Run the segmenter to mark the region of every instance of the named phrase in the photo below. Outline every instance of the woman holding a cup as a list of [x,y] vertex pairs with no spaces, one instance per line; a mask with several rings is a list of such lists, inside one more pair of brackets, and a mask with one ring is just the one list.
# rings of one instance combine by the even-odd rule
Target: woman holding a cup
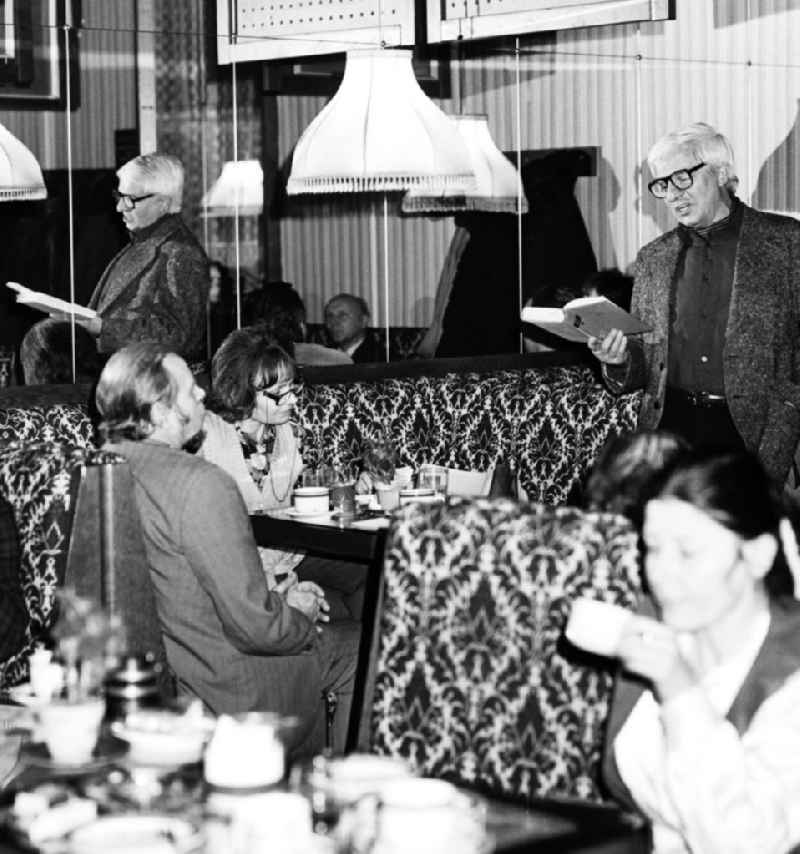
[[[227,471],[234,478],[250,513],[290,507],[304,468],[300,445],[293,421],[298,391],[295,362],[266,332],[258,327],[246,327],[227,336],[212,359],[212,392],[208,399],[203,442],[197,454]],[[363,566],[309,556],[280,549],[259,547],[268,584],[273,587],[278,580],[282,587],[301,579],[312,584],[324,600],[322,586],[328,596],[323,605],[333,619],[359,619],[365,571]]]
[[798,554],[796,538],[756,457],[738,453],[687,457],[674,468],[646,506],[643,531],[647,580],[660,618],[631,616],[623,626],[615,652],[627,675],[619,680],[608,728],[604,771],[610,790],[621,802],[637,807],[652,822],[654,852],[750,852],[784,854],[800,841],[800,604],[791,595]]

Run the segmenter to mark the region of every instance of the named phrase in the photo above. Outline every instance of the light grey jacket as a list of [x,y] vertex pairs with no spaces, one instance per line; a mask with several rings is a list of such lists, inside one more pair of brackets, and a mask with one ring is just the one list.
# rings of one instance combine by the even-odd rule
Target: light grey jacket
[[[773,480],[783,483],[790,468],[800,436],[800,222],[788,217],[760,212],[745,205],[737,251],[723,359],[725,391],[732,418],[747,447],[757,453]],[[654,330],[638,338],[629,338],[629,359],[623,366],[603,366],[608,388],[618,393],[644,388],[639,417],[639,429],[656,428],[662,416],[666,389],[671,306],[675,292],[675,273],[681,250],[681,239],[677,228],[641,248],[636,260],[632,312]]]

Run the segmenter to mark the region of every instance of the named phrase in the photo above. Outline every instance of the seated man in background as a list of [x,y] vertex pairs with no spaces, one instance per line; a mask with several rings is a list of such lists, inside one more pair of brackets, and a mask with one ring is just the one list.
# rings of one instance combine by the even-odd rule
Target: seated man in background
[[200,698],[216,714],[265,710],[299,717],[299,726],[289,735],[295,755],[308,755],[324,748],[324,694],[335,693],[338,699],[333,748],[343,750],[352,695],[358,640],[358,626],[344,622],[326,626],[328,606],[320,587],[310,582],[287,582],[268,591],[245,506],[233,479],[218,467],[181,450],[201,432],[204,416],[203,393],[183,359],[156,344],[136,344],[122,349],[112,356],[100,376],[96,399],[107,448],[124,456],[130,464],[168,661],[181,691]]
[[290,355],[298,366],[311,365],[319,366],[349,364],[353,361],[347,353],[315,343],[306,343],[306,308],[301,296],[288,281],[273,281],[265,284],[262,288],[249,292],[245,297],[242,314],[244,327],[258,325]]
[[[48,318],[35,323],[25,335],[20,346],[20,357],[25,385],[73,383],[72,355],[72,333],[70,323]],[[102,360],[97,351],[94,339],[84,327],[75,323],[75,372],[74,381],[78,383],[95,383],[100,371]]]
[[325,324],[328,334],[335,346],[349,355],[355,363],[363,363],[385,361],[387,356],[384,347],[368,334],[368,325],[370,317],[369,309],[364,299],[347,293],[341,293],[329,300],[324,309]]

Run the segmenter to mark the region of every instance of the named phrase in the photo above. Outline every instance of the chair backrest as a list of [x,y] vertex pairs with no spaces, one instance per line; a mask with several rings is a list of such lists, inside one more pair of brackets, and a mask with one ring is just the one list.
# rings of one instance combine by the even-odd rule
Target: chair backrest
[[552,793],[599,800],[599,757],[612,686],[611,663],[583,654],[564,640],[563,632],[572,601],[584,595],[634,608],[639,590],[638,538],[630,525],[620,517],[538,505],[526,505],[507,499],[481,499],[437,507],[413,504],[397,512],[387,539],[384,567],[384,587],[372,691],[371,750],[409,760],[419,772],[525,799]]
[[64,580],[65,585],[74,587],[79,594],[95,597],[111,613],[120,616],[126,629],[127,652],[139,655],[149,654],[161,665],[162,689],[171,689],[163,641],[143,538],[138,508],[135,502],[132,477],[127,463],[116,461],[81,466],[74,475],[78,480],[72,529]]
[[13,508],[22,554],[20,574],[29,622],[23,647],[2,665],[2,683],[7,686],[26,680],[28,673],[28,658],[36,643],[46,636],[55,616],[55,592],[63,584],[73,584],[81,594],[90,595],[124,619],[132,652],[153,651],[163,662],[164,654],[146,558],[127,463],[117,454],[47,442],[32,444],[14,443],[0,448],[0,491]]

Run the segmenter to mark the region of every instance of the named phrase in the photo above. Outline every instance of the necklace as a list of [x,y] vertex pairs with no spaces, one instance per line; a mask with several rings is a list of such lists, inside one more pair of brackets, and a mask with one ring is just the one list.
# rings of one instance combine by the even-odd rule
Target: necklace
[[292,457],[289,469],[289,475],[286,489],[283,495],[279,495],[276,489],[274,478],[275,471],[274,466],[269,469],[268,478],[271,492],[276,501],[280,506],[287,498],[292,489],[296,472],[295,471],[298,454],[295,452]]

